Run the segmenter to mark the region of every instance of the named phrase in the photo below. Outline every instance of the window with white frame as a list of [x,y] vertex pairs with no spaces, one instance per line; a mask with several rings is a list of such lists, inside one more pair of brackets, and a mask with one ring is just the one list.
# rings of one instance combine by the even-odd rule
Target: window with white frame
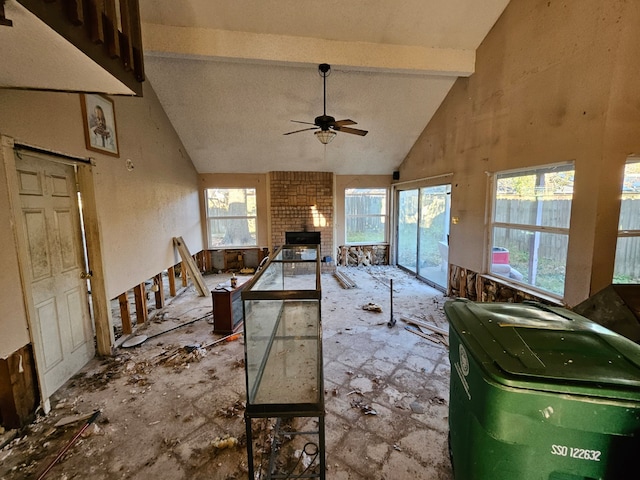
[[635,284],[640,283],[640,158],[632,158],[626,164],[622,189],[617,241],[613,282],[617,284],[626,283]]
[[346,244],[373,244],[386,242],[387,236],[388,215],[387,210],[387,188],[350,188],[345,190],[345,222]]
[[569,230],[574,178],[574,165],[568,164],[545,166],[532,169],[497,173],[495,177],[495,186],[491,234],[493,243],[490,255],[490,272],[513,281],[523,283],[561,298],[564,294],[566,262],[569,236]]
[[208,248],[221,248],[257,246],[257,213],[256,190],[252,188],[208,188],[205,193],[208,239]]

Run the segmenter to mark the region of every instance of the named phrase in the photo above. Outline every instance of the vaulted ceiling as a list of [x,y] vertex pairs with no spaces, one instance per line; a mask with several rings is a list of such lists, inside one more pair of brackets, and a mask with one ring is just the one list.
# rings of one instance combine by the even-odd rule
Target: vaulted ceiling
[[[139,0],[146,75],[199,173],[257,173],[282,170],[329,171],[339,174],[390,174],[396,170],[458,77],[474,73],[475,51],[507,5],[509,0],[406,0],[395,2],[384,0]],[[0,28],[0,52],[13,68],[0,71],[0,85],[7,85],[7,75],[13,83],[33,76],[33,66],[48,65],[52,75],[39,75],[40,80],[70,85],[67,90],[83,90],[73,82],[84,81],[94,91],[127,94],[127,88],[122,88],[55,39],[34,22],[20,38],[15,29]],[[364,137],[339,132],[331,143],[323,146],[311,131],[282,135],[307,126],[290,120],[310,122],[323,113],[323,81],[317,70],[320,63],[331,64],[331,73],[327,79],[327,115],[358,122],[353,127],[369,131]],[[32,40],[36,31],[45,36],[44,44],[59,47],[55,54]],[[12,15],[25,16],[22,8],[13,0],[5,2]]]
[[[282,170],[331,171],[340,174],[390,174],[398,167],[458,77],[468,76],[474,72],[475,51],[506,6],[509,0],[404,0],[398,3],[384,0],[187,0],[140,0],[146,74],[199,172],[262,172]],[[327,82],[327,114],[339,119],[353,119],[357,128],[369,131],[365,137],[340,133],[324,147],[310,130],[287,136],[283,133],[306,127],[290,120],[311,122],[323,112],[323,84],[317,68],[321,62],[332,66]]]

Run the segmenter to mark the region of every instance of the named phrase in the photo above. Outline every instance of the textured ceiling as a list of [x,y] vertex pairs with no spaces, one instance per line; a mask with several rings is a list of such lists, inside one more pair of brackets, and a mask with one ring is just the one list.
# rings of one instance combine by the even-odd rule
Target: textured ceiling
[[[329,171],[339,174],[390,174],[396,170],[458,77],[473,74],[476,49],[505,8],[508,0],[407,0],[400,2],[381,0],[234,0],[140,0],[146,74],[199,173],[231,172],[252,173],[287,170],[310,171]],[[305,127],[290,120],[313,122],[315,117],[323,113],[322,80],[318,73],[318,63],[332,64],[331,74],[327,79],[327,114],[339,119],[353,119],[356,127],[370,132],[364,137],[340,133],[328,146],[321,145],[311,130],[286,136],[282,134]]]

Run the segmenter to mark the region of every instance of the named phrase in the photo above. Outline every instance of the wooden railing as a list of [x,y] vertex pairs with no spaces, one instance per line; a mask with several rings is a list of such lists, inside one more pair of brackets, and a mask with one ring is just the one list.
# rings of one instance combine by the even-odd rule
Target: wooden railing
[[142,95],[141,83],[145,80],[138,0],[18,0],[22,5],[119,80],[138,95]]

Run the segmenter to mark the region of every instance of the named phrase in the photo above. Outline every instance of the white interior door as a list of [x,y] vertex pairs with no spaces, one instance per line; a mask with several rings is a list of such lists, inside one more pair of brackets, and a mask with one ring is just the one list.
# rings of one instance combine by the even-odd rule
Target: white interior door
[[27,275],[23,276],[29,282],[31,291],[30,326],[43,402],[48,405],[48,398],[94,356],[94,336],[89,309],[87,283],[82,277],[85,265],[74,166],[45,160],[31,155],[27,152],[16,153],[17,179],[21,205],[22,223],[27,253]]

